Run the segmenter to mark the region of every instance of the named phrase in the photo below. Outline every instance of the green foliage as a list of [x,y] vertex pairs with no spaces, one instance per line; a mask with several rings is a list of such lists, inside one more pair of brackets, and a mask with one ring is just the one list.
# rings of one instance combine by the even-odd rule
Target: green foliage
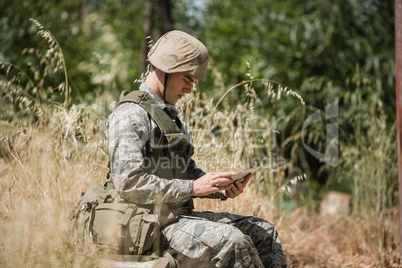
[[[301,144],[303,121],[317,110],[324,111],[326,106],[336,101],[339,103],[339,113],[332,123],[339,123],[339,143],[343,146],[354,146],[362,133],[368,131],[377,113],[378,103],[383,103],[385,125],[390,128],[395,118],[394,83],[393,1],[361,0],[323,1],[258,1],[208,1],[204,7],[202,16],[193,15],[191,19],[200,21],[194,25],[202,28],[202,40],[206,43],[213,61],[213,66],[222,76],[222,80],[229,85],[245,80],[244,74],[248,72],[246,62],[250,62],[253,76],[279,81],[300,94],[306,103],[306,108],[298,107],[294,100],[276,105],[265,105],[267,114],[285,115],[287,124],[281,130],[279,142],[283,147],[285,155],[291,160],[296,171],[305,172],[321,184],[333,185],[338,169],[343,169],[342,165],[337,168],[331,168],[319,162],[306,151]],[[326,141],[325,124],[332,122],[322,122],[305,132],[306,144],[321,152],[325,151]],[[363,116],[365,120],[356,131],[355,121]],[[267,92],[257,90],[257,94],[264,100]],[[395,145],[394,139],[390,138],[391,146]],[[353,191],[349,186],[345,191]]]
[[80,71],[89,72],[92,86],[99,90],[100,92],[109,91],[113,92],[117,97],[120,91],[133,89],[133,81],[139,77],[141,73],[141,45],[142,41],[145,37],[142,31],[142,24],[145,19],[144,10],[144,5],[146,1],[108,0],[107,1],[97,2],[90,6],[91,10],[86,23],[90,33],[90,42],[92,57],[84,59],[77,68]]
[[69,72],[69,80],[72,90],[71,94],[73,102],[94,101],[94,95],[106,91],[113,92],[116,98],[121,90],[130,90],[135,79],[139,77],[142,71],[140,67],[141,59],[139,50],[144,37],[142,31],[142,23],[144,19],[144,1],[105,1],[101,2],[83,1],[73,2],[68,0],[54,1],[40,0],[31,2],[20,0],[15,1],[7,0],[0,3],[0,27],[3,33],[0,39],[0,62],[9,62],[21,68],[25,73],[29,69],[25,64],[26,58],[20,53],[27,48],[38,48],[43,46],[43,40],[35,37],[37,29],[36,25],[29,21],[29,17],[37,20],[48,30],[54,34],[64,52],[66,65]]
[[[19,0],[15,1],[2,1],[2,6],[0,10],[1,17],[0,24],[3,33],[0,39],[0,61],[5,62],[9,62],[20,68],[24,73],[29,73],[30,67],[26,65],[27,58],[21,53],[28,48],[28,51],[36,50],[44,46],[44,40],[35,36],[37,32],[38,28],[36,24],[29,20],[31,18],[35,19],[41,23],[43,27],[53,33],[63,49],[65,53],[66,59],[65,63],[68,69],[71,69],[72,77],[75,71],[72,67],[77,65],[81,57],[87,53],[87,47],[83,45],[82,39],[84,38],[80,33],[80,10],[81,6],[79,2],[64,1],[52,2],[41,0],[32,2],[26,1]],[[87,79],[86,75],[81,75],[80,79]],[[74,91],[77,96],[77,87],[73,87]],[[76,48],[78,43],[80,47],[79,51]],[[75,85],[75,80],[70,82]]]
[[32,122],[41,121],[43,115],[48,109],[50,104],[62,103],[66,108],[69,103],[69,95],[71,90],[68,82],[64,54],[58,42],[53,35],[48,31],[37,21],[31,20],[38,29],[38,35],[42,37],[48,44],[48,49],[43,51],[39,49],[31,48],[23,50],[22,55],[26,57],[26,64],[20,67],[10,63],[5,63],[0,61],[0,70],[5,74],[0,81],[0,95],[4,102],[1,110],[2,119],[12,121],[16,118],[20,118],[19,120],[27,119]]
[[246,62],[250,62],[255,76],[279,81],[295,89],[299,89],[305,79],[312,77],[323,77],[331,80],[336,85],[344,85],[346,80],[354,71],[356,64],[363,66],[366,73],[381,80],[382,84],[389,86],[393,85],[392,63],[393,47],[393,6],[392,2],[376,1],[355,1],[345,0],[334,3],[330,1],[310,1],[306,3],[294,0],[286,1],[255,1],[251,3],[244,1],[210,1],[206,8],[202,18],[204,31],[203,37],[218,69],[225,75],[225,80],[234,83],[240,82],[246,72]]

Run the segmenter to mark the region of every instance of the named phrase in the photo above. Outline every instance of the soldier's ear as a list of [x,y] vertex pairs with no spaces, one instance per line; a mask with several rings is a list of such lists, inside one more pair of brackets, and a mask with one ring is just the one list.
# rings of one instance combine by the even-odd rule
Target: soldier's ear
[[161,70],[156,68],[154,68],[154,71],[158,77],[163,78],[165,74],[166,73]]

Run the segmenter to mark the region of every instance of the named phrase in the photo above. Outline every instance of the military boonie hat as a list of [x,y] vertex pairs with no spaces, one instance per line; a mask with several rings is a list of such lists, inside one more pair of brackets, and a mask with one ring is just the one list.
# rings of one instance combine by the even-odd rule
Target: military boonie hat
[[207,49],[199,40],[188,34],[182,31],[174,30],[163,35],[153,46],[148,54],[148,58],[152,65],[163,72],[168,73],[187,72],[202,81],[206,80],[209,57]]

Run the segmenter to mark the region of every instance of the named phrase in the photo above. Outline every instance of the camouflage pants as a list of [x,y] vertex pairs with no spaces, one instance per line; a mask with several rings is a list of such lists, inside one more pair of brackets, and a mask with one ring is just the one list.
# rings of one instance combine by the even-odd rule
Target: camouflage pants
[[254,217],[248,217],[226,213],[200,212],[194,212],[192,216],[180,216],[177,222],[167,226],[162,230],[163,236],[162,240],[164,247],[172,249],[176,254],[176,258],[180,263],[180,267],[192,267],[196,268],[209,267],[286,267],[286,263],[276,228],[270,223],[262,219]]

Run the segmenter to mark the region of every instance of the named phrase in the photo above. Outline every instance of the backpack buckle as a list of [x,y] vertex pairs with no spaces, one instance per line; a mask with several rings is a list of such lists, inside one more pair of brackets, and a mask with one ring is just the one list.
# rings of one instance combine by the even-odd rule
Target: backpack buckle
[[111,196],[110,194],[106,196],[104,200],[104,203],[113,203],[114,201],[114,197],[113,199],[112,194]]

